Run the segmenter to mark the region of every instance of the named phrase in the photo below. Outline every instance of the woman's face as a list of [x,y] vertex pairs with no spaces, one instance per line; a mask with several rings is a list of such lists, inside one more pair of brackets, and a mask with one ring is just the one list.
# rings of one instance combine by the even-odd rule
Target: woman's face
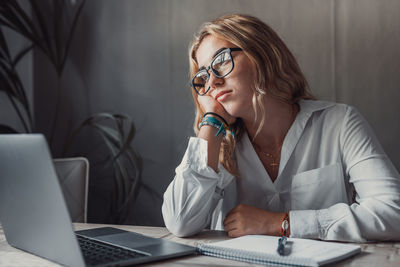
[[[232,56],[234,63],[234,67],[231,73],[222,78],[217,78],[210,69],[209,71],[210,77],[209,83],[210,89],[207,94],[220,103],[231,116],[235,117],[244,118],[248,117],[253,119],[254,113],[252,105],[253,87],[255,76],[255,68],[243,51],[233,51]],[[196,53],[196,58],[198,63],[199,69],[206,68],[210,65],[218,50],[225,48],[233,48],[237,47],[230,42],[212,35],[209,35],[203,39]]]

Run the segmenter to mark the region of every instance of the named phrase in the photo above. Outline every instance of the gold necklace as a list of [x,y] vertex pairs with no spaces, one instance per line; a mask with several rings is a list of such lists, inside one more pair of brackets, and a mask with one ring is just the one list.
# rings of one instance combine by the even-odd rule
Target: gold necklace
[[[275,168],[279,166],[280,162],[280,156],[283,143],[284,139],[280,142],[277,152],[279,159],[277,161],[273,154],[266,152],[263,151],[259,146],[255,144],[255,147],[257,151],[266,157],[271,159],[272,161],[273,162],[269,163],[269,166],[272,167],[272,171],[275,171]],[[295,109],[292,105],[292,113],[291,124],[289,125],[292,125],[296,117],[297,112],[296,107]],[[289,126],[289,128],[287,131],[291,128]],[[288,132],[286,132],[285,137],[287,133]]]
[[[256,145],[256,150],[264,156],[271,159],[272,162],[267,164],[272,168],[272,171],[274,171],[276,170],[274,169],[278,167],[280,163],[280,158],[278,161],[276,158],[273,154],[266,152],[262,151],[260,147]],[[281,143],[278,147],[277,154],[281,154],[280,153],[282,146],[283,142],[281,142]]]

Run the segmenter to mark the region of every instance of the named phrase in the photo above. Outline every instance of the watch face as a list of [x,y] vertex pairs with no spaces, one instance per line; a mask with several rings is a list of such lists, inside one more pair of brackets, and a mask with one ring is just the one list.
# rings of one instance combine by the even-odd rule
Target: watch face
[[289,227],[289,223],[287,219],[285,219],[282,223],[282,228],[285,232]]

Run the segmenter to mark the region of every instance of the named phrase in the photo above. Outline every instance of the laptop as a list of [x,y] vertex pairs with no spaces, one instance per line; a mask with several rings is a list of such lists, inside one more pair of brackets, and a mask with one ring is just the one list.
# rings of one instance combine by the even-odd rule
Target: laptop
[[196,253],[196,248],[161,239],[148,237],[140,234],[109,227],[105,227],[74,232],[73,226],[66,206],[45,138],[40,134],[1,134],[0,139],[0,222],[7,240],[10,245],[20,249],[66,266],[119,266],[145,263],[170,258],[194,254]]

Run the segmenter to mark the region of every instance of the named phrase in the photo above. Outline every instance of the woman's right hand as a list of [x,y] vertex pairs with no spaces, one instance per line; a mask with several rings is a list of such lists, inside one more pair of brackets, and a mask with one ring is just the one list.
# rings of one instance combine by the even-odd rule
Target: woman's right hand
[[[217,130],[213,127],[201,127],[198,134],[198,137],[202,138],[208,141],[208,164],[214,171],[218,173],[218,168],[220,148],[221,143],[223,138],[222,134],[216,136]],[[206,113],[207,112],[211,112],[215,113],[219,115],[225,119],[229,125],[235,122],[236,118],[228,114],[224,107],[222,105],[209,95],[205,95],[201,96],[198,96],[198,101],[200,105],[202,110]]]
[[221,116],[227,121],[229,125],[233,124],[236,120],[236,117],[231,116],[220,103],[207,94],[207,95],[200,96],[199,94],[198,99],[198,101],[204,112],[212,112],[216,113]]

